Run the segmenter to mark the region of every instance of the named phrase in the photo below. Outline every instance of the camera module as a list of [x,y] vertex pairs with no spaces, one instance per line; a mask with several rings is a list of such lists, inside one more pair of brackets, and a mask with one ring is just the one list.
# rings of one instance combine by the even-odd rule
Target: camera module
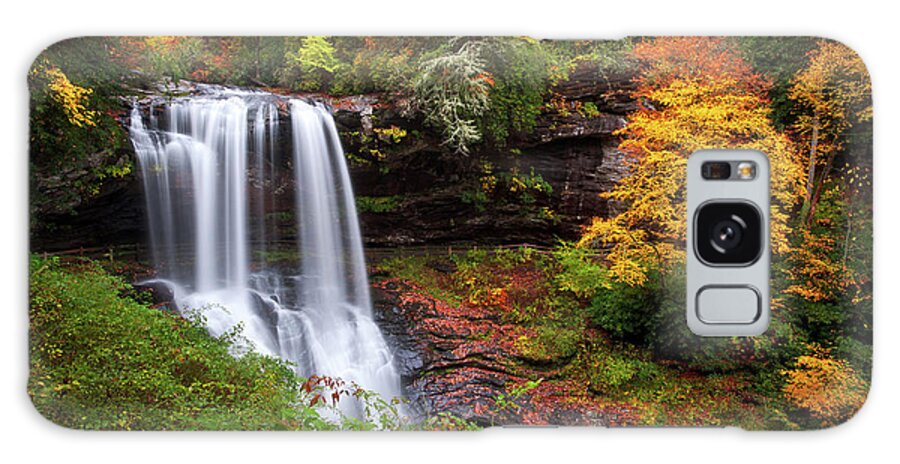
[[709,202],[699,207],[696,214],[695,233],[695,250],[700,260],[709,265],[747,266],[755,262],[758,258],[762,249],[761,237],[762,233],[761,215],[756,206],[746,202]]

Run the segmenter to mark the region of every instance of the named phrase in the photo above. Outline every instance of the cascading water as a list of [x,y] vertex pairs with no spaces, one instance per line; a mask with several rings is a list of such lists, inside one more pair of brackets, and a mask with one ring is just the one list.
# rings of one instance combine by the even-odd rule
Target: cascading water
[[[297,249],[300,264],[288,270],[265,265],[267,246],[275,240],[275,229],[266,216],[267,206],[272,204],[278,157],[288,155],[279,152],[279,105],[286,102],[275,95],[218,90],[210,95],[176,99],[165,105],[159,118],[151,114],[147,126],[137,104],[132,111],[130,132],[142,174],[147,206],[152,256],[161,279],[175,288],[176,302],[181,310],[201,310],[211,333],[217,336],[242,323],[243,333],[257,351],[291,360],[300,376],[327,375],[360,385],[389,399],[400,395],[399,377],[392,363],[392,356],[378,327],[373,320],[363,250],[350,178],[333,119],[325,108],[297,100],[289,100],[293,174],[296,186]],[[355,414],[353,402],[341,402],[346,412]]]

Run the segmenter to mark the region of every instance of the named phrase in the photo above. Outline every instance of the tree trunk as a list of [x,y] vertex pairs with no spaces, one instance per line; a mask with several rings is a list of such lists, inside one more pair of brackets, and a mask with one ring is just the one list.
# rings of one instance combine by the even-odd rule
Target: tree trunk
[[807,189],[804,210],[806,214],[804,220],[807,227],[810,225],[813,219],[818,199],[821,193],[821,184],[824,183],[830,161],[823,167],[822,172],[821,181],[817,183],[817,171],[816,166],[818,159],[818,147],[819,129],[820,123],[817,111],[813,117],[808,166]]
[[260,71],[261,37],[256,37],[255,61],[255,77],[258,82],[260,79]]
[[817,203],[819,202],[824,186],[837,153],[835,149],[828,157],[822,168],[820,173],[815,183],[815,187],[809,203],[809,207],[807,212],[806,223],[808,227],[812,222],[815,214]]
[[813,119],[812,138],[810,143],[809,158],[806,201],[808,206],[812,198],[814,182],[816,170],[817,150],[819,130],[819,120],[817,114]]

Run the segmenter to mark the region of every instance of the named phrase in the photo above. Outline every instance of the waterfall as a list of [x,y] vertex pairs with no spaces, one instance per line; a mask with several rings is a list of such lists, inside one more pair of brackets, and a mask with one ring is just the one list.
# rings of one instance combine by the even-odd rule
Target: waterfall
[[[175,289],[176,303],[185,314],[201,311],[211,334],[218,337],[241,323],[243,335],[256,351],[291,361],[300,376],[322,375],[340,378],[391,399],[400,395],[399,376],[393,364],[392,355],[373,318],[361,238],[350,177],[333,118],[325,108],[298,100],[287,101],[273,94],[220,90],[208,95],[178,98],[158,108],[160,115],[151,114],[146,125],[138,105],[132,109],[130,132],[143,182],[148,218],[150,248],[159,279]],[[296,193],[294,197],[297,264],[288,266],[269,266],[265,255],[279,238],[267,212],[275,206],[276,165],[292,165]],[[289,105],[290,140],[279,140],[279,106]],[[354,401],[342,401],[341,406],[346,413],[359,414]]]

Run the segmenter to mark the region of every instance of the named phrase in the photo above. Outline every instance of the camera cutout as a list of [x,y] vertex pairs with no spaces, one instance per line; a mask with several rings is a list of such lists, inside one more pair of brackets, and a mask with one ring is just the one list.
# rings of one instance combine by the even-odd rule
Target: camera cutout
[[743,150],[703,150],[690,155],[687,165],[687,213],[684,219],[687,223],[687,253],[686,266],[687,276],[686,319],[690,330],[699,336],[752,336],[762,334],[769,325],[769,268],[770,264],[769,223],[770,202],[769,183],[770,168],[767,156],[757,151]]
[[755,206],[747,202],[726,202],[710,201],[700,206],[696,213],[694,246],[699,258],[708,265],[720,265],[745,266],[754,263],[758,258],[762,249],[761,244],[761,215]]

